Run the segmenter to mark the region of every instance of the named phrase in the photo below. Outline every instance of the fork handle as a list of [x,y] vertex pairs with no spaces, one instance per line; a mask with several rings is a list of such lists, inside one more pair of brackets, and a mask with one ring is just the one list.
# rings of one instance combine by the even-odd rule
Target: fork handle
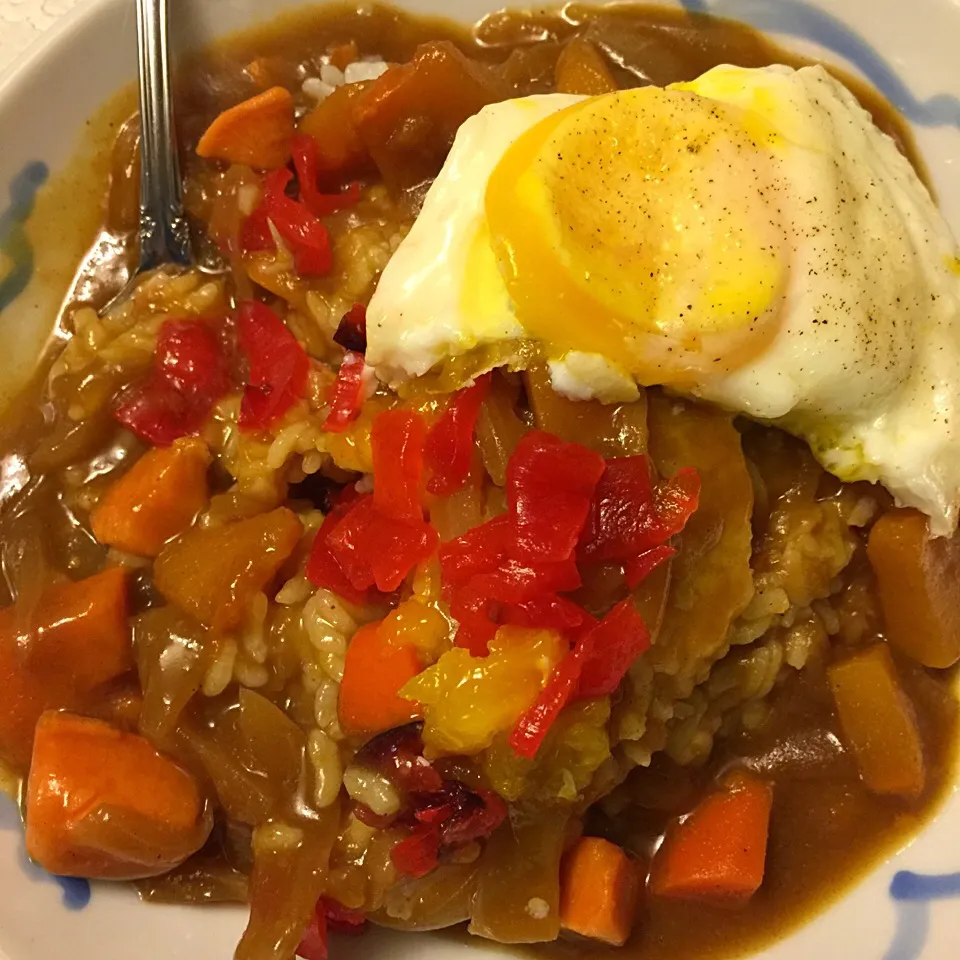
[[165,263],[190,265],[191,257],[188,225],[184,214],[171,91],[168,45],[168,0],[136,0],[139,67],[139,85],[141,128],[140,216],[139,230],[140,250],[139,271],[152,269]]

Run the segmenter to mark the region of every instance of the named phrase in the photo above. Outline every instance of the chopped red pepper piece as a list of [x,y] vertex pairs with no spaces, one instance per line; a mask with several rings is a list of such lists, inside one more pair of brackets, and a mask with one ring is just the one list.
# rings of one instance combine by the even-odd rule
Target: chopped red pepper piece
[[295,955],[303,960],[327,960],[328,956],[326,913],[318,905],[312,914]]
[[533,705],[521,715],[509,737],[508,742],[516,754],[527,759],[534,758],[549,730],[576,690],[580,679],[583,662],[582,647],[578,646],[557,665]]
[[357,499],[343,518],[326,539],[332,555],[355,589],[364,590],[375,585],[383,592],[389,593],[397,589],[416,564],[428,558],[438,546],[438,534],[426,521],[401,521],[385,516],[375,507],[372,494]]
[[422,521],[423,517],[420,495],[424,456],[423,452],[427,429],[425,419],[415,412],[400,410],[388,410],[378,415],[374,421],[371,436],[374,484],[374,505],[379,512],[395,520]]
[[497,602],[521,604],[546,594],[574,590],[581,585],[581,578],[573,558],[563,561],[532,563],[510,559],[503,562],[494,572],[477,574],[468,582],[467,587]]
[[330,411],[323,425],[323,429],[332,432],[343,432],[359,415],[363,397],[363,376],[365,363],[363,355],[349,350],[345,355],[330,393]]
[[291,153],[298,180],[301,200],[312,214],[318,217],[326,216],[359,203],[360,195],[360,186],[358,182],[352,182],[339,194],[322,194],[318,187],[318,149],[316,141],[312,137],[302,134],[296,134],[291,141]]
[[362,932],[366,924],[366,915],[361,911],[346,907],[338,901],[330,897],[324,896],[318,901],[317,912],[324,912],[328,928],[343,933],[355,934]]
[[496,634],[498,627],[495,618],[497,605],[481,591],[476,591],[464,586],[456,592],[450,602],[450,613],[458,621],[458,628],[454,640],[455,646],[466,648],[474,658],[487,656],[489,642]]
[[280,168],[267,174],[264,179],[262,205],[268,218],[290,249],[297,272],[304,276],[320,276],[328,274],[332,265],[332,258],[328,231],[321,221],[305,205],[286,195],[285,190],[294,175],[286,168]]
[[231,378],[228,360],[221,341],[208,322],[197,320],[168,320],[162,325],[157,341],[154,363],[155,370],[196,407],[212,407],[213,403],[228,392],[231,386]]
[[475,575],[495,570],[507,558],[514,536],[510,518],[506,515],[501,515],[467,531],[462,535],[442,545],[439,552],[442,582],[445,589],[466,584]]
[[653,508],[643,531],[643,535],[638,538],[637,551],[641,552],[665,542],[671,537],[681,532],[689,518],[697,510],[701,485],[699,475],[694,467],[680,469],[675,475],[655,489],[653,499]]
[[589,512],[594,490],[604,471],[605,463],[600,455],[579,444],[565,442],[543,431],[530,431],[521,439],[508,463],[506,492],[509,512],[516,530],[515,555],[542,561],[565,560],[572,555]]
[[335,342],[346,350],[361,353],[365,353],[367,345],[366,322],[366,307],[362,304],[356,303],[343,315],[333,338]]
[[328,540],[329,536],[349,510],[352,500],[337,505],[327,514],[317,533],[312,545],[305,572],[308,579],[314,586],[326,588],[351,603],[362,605],[369,600],[369,591],[365,589],[356,589],[350,581],[331,552]]
[[505,605],[501,614],[502,623],[523,627],[569,631],[581,626],[587,622],[589,616],[582,608],[572,601],[553,592],[521,603]]
[[128,389],[120,399],[115,412],[116,419],[138,436],[156,445],[171,445],[177,438],[195,433],[201,428],[215,402],[229,391],[231,384],[229,365],[222,343],[208,321],[199,320],[168,320],[163,325],[158,336],[151,374],[144,380]]
[[422,824],[415,827],[407,837],[395,845],[391,851],[391,860],[398,871],[406,876],[417,879],[427,875],[437,866],[440,840],[438,828],[434,825]]
[[270,230],[266,208],[262,201],[249,216],[245,218],[240,227],[239,236],[240,251],[245,254],[276,249],[274,237]]
[[439,495],[448,495],[462,488],[468,479],[474,448],[474,430],[481,406],[490,389],[491,375],[486,374],[477,378],[471,386],[460,391],[453,396],[447,409],[434,424],[428,435],[425,451],[426,462],[432,474],[428,487],[429,492]]
[[250,372],[248,386],[244,389],[239,422],[242,428],[259,429],[268,427],[287,411],[306,391],[310,362],[306,353],[286,326],[269,307],[257,301],[245,301],[240,304],[238,312],[238,331],[240,346],[248,361]]
[[615,606],[599,623],[582,638],[577,649],[582,653],[582,664],[577,692],[580,697],[596,697],[608,695],[615,691],[629,668],[637,658],[650,647],[651,640],[648,629],[631,598],[626,598]]
[[629,559],[637,553],[636,543],[642,534],[646,512],[652,507],[653,487],[649,459],[645,456],[607,459],[604,472],[596,486],[587,523],[581,538],[581,554],[584,559],[597,562]]
[[625,577],[628,587],[633,590],[662,563],[668,560],[676,554],[676,548],[663,544],[649,549],[625,563]]

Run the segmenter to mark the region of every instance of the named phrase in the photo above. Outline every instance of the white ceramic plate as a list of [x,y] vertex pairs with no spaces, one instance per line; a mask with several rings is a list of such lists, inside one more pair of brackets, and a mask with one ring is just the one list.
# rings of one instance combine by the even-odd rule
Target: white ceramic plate
[[[912,122],[947,217],[960,233],[960,182],[953,159],[960,154],[960,73],[957,69],[960,2],[952,0],[684,0],[688,7],[738,18],[779,37],[788,46],[847,66],[876,84]],[[0,795],[0,960],[216,960],[230,957],[245,920],[242,909],[144,906],[126,887],[99,885],[90,892],[84,881],[60,883],[26,862],[16,809]],[[72,11],[0,76],[0,252],[13,247],[37,185],[68,162],[85,118],[135,73],[134,11],[131,0],[90,0]],[[960,862],[960,797],[952,796],[934,823],[913,843],[815,921],[762,954],[766,960],[848,960],[957,960],[960,950]],[[8,394],[26,375],[46,336],[63,290],[49,280],[52,254],[41,251],[33,271],[25,261],[11,274],[0,271],[0,350],[5,359],[0,393]],[[174,15],[178,45],[195,44],[251,24],[293,3],[277,0],[268,5],[256,0],[175,0]],[[468,951],[443,940],[373,932],[359,940],[337,942],[332,953],[337,959],[454,960]],[[500,5],[482,0],[411,0],[403,5],[416,12],[441,13],[472,21]],[[505,955],[488,945],[485,956]]]

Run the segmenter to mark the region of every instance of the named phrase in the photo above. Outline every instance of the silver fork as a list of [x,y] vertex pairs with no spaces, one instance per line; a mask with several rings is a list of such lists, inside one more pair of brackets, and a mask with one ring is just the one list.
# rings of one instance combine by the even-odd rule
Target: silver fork
[[139,73],[139,98],[141,125],[141,154],[139,228],[139,257],[137,267],[119,293],[111,299],[101,312],[105,312],[127,299],[144,273],[164,266],[189,267],[194,263],[188,223],[184,211],[171,89],[168,32],[168,0],[136,0]]

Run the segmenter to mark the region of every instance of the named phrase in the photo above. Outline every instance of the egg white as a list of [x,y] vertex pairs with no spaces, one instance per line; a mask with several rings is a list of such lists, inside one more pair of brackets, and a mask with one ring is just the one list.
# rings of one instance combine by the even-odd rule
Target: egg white
[[[960,401],[960,286],[956,242],[914,169],[845,88],[819,67],[752,69],[721,66],[678,88],[752,112],[778,131],[775,190],[780,218],[786,226],[788,270],[780,302],[781,326],[763,353],[736,370],[682,387],[685,392],[763,421],[771,421],[804,438],[823,465],[842,479],[880,481],[904,504],[918,507],[930,516],[933,532],[944,534],[956,528],[960,491],[960,450],[956,433]],[[582,98],[554,95],[492,104],[462,125],[445,167],[429,192],[418,220],[387,266],[368,311],[368,361],[390,383],[421,375],[444,359],[480,346],[525,337],[490,248],[484,201],[487,182],[507,148],[536,123]],[[577,399],[627,400],[637,395],[633,379],[614,357],[573,351],[550,360],[554,388]]]

